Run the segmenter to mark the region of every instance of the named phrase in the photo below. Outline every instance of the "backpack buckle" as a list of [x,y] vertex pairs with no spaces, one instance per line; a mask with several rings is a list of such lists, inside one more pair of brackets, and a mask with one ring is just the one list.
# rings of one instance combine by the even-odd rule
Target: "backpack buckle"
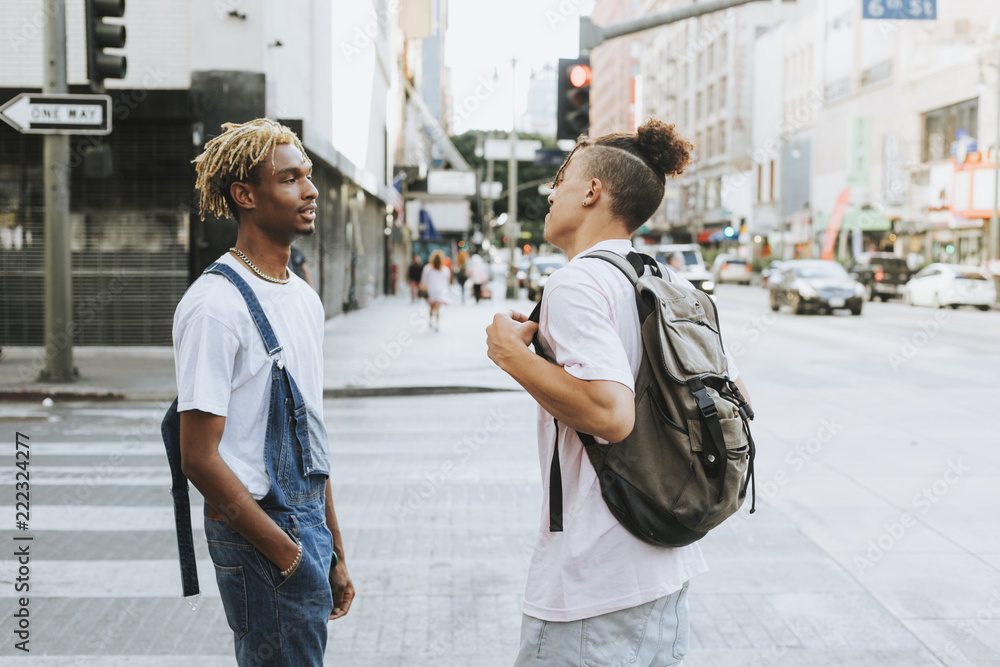
[[695,378],[688,381],[688,385],[698,402],[698,407],[701,413],[707,420],[718,416],[718,411],[715,402],[708,394],[704,384],[700,379]]

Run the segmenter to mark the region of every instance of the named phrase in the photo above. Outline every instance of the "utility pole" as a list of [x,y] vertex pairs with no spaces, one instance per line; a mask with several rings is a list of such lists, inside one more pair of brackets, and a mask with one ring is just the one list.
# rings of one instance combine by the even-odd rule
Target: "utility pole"
[[[45,225],[44,255],[45,293],[45,363],[38,380],[52,382],[69,382],[77,376],[73,363],[72,287],[69,215],[69,136],[65,134],[47,134],[44,138],[43,158]],[[65,0],[44,0],[45,29],[44,36],[44,93],[64,94],[68,92],[66,61],[66,23]]]
[[516,99],[514,94],[516,71],[516,58],[512,58],[512,79],[511,83],[512,91],[512,128],[509,136],[510,152],[508,163],[508,216],[505,224],[508,241],[510,260],[508,275],[506,299],[516,299],[518,295],[517,271],[514,254],[517,240],[514,235],[519,236],[517,217],[518,194],[517,181],[518,162],[516,154],[516,146],[518,139],[516,128]]
[[997,64],[997,104],[996,146],[993,157],[994,165],[994,199],[989,231],[989,253],[990,259],[996,261],[1000,260],[1000,220],[998,220],[998,209],[1000,209],[1000,60]]

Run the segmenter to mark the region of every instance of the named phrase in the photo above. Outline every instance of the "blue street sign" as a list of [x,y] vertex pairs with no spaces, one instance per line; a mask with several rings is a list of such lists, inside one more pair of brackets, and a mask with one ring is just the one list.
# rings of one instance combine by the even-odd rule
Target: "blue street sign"
[[862,0],[863,6],[863,19],[916,20],[936,20],[936,0]]

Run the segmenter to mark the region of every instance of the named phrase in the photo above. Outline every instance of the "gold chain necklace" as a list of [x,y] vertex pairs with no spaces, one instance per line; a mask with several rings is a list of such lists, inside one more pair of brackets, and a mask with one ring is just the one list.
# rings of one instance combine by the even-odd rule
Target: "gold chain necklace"
[[254,265],[252,261],[241,251],[233,246],[230,251],[235,254],[256,274],[263,279],[270,282],[278,284],[287,284],[290,280],[290,278],[282,279],[275,278],[264,273]]

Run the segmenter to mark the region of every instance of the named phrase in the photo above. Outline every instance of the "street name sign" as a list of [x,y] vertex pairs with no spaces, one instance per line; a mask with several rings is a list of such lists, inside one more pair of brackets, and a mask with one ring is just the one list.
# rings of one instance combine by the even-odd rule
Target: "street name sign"
[[910,20],[936,20],[936,0],[863,0],[863,19]]
[[107,135],[112,131],[111,112],[111,98],[107,95],[22,93],[0,106],[0,118],[20,132],[26,134],[52,134]]

